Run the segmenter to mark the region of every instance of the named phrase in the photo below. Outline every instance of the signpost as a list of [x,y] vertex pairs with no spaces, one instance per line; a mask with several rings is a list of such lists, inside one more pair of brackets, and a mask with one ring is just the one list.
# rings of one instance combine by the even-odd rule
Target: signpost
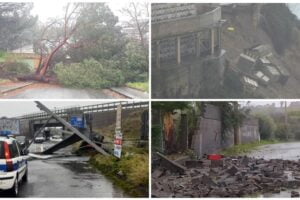
[[121,115],[122,107],[121,105],[122,104],[118,105],[117,109],[116,124],[114,140],[114,156],[118,157],[116,158],[121,158],[122,146],[122,139],[123,135],[122,137],[121,126]]

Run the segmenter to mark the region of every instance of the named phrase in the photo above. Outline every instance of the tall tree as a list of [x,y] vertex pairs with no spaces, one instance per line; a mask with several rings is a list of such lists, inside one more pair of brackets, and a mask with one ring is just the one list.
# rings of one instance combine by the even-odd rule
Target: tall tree
[[37,17],[31,16],[30,12],[33,7],[33,3],[20,3],[2,2],[0,5],[0,50],[6,51],[7,50],[11,50],[31,43],[33,39],[31,31],[37,20]]
[[48,23],[42,27],[40,36],[36,45],[41,55],[40,64],[34,75],[23,77],[20,79],[31,79],[45,81],[49,81],[49,79],[45,76],[48,69],[54,58],[61,53],[58,61],[63,61],[67,56],[74,62],[79,62],[87,58],[93,58],[97,60],[104,59],[112,59],[113,56],[118,56],[122,50],[123,46],[125,46],[125,41],[122,36],[121,28],[117,26],[118,19],[104,3],[68,3],[65,8],[64,13],[64,17],[61,19],[56,19]]
[[146,2],[141,3],[139,2],[130,2],[128,6],[123,8],[121,11],[124,14],[128,16],[130,20],[124,22],[126,27],[134,30],[133,34],[134,33],[137,33],[132,37],[137,37],[135,36],[136,34],[138,38],[141,46],[145,49],[147,48],[147,42],[148,34],[149,28],[148,30],[149,22],[149,4]]

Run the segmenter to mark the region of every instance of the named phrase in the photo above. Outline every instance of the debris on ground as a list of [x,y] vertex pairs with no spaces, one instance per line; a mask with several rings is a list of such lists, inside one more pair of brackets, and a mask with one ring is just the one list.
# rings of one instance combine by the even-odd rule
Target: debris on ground
[[[245,156],[238,156],[232,157],[223,158],[217,162],[205,159],[194,161],[186,161],[185,172],[170,170],[170,165],[166,166],[162,160],[158,161],[159,164],[155,165],[152,170],[152,196],[155,197],[245,197],[253,195],[268,193],[279,193],[288,189],[294,190],[300,187],[300,160],[296,161],[277,159],[268,160],[252,158]],[[291,197],[299,197],[299,192],[293,191],[291,193]]]

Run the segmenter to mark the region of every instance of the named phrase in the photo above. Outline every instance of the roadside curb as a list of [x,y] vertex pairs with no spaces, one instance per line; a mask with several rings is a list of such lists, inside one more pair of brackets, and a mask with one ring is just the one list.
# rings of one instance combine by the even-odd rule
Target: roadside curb
[[[130,92],[123,90],[125,89],[113,87],[108,89],[112,90],[112,91],[117,93],[121,95],[122,95],[131,99],[146,99],[148,98],[140,96],[133,94],[130,93]],[[126,86],[127,87],[123,87],[125,88],[128,87],[126,88],[130,88],[129,89],[134,91],[134,90],[140,93],[141,93],[141,91],[136,89],[131,88]],[[149,95],[148,93],[145,94]],[[145,93],[144,91],[143,93]]]
[[0,88],[0,94],[4,94],[12,91],[16,91],[15,90],[23,88],[33,84],[35,82],[31,82],[21,85],[6,89],[2,89],[2,91]]

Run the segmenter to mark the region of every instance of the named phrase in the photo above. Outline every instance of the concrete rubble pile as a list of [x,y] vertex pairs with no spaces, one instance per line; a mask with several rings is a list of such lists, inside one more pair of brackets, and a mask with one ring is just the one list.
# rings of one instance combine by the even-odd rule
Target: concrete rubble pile
[[[300,188],[300,161],[294,161],[278,159],[265,160],[238,156],[240,157],[230,157],[219,160],[191,160],[185,162],[185,170],[182,174],[182,171],[170,170],[170,168],[162,165],[154,167],[152,175],[152,196],[155,197],[240,197],[256,195],[264,193],[279,193],[288,189],[291,190]],[[299,197],[299,192],[293,191],[291,193],[291,197]]]

